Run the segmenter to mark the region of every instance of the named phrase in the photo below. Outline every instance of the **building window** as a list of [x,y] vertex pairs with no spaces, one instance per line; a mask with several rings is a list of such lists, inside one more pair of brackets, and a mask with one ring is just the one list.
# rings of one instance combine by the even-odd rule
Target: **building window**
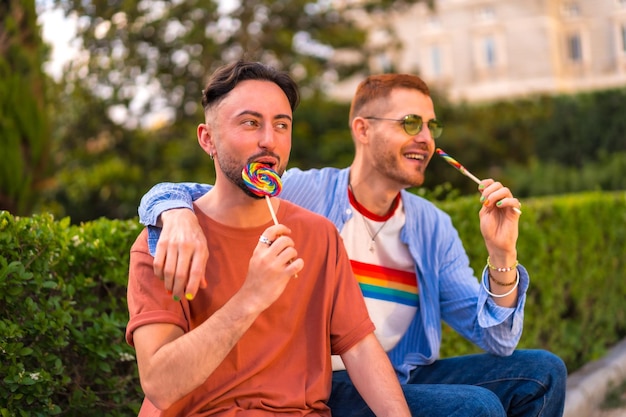
[[571,18],[580,16],[580,8],[577,2],[569,2],[564,4],[563,3],[562,12],[565,17],[569,17]]
[[495,41],[493,37],[486,37],[483,41],[483,53],[485,66],[488,68],[494,68],[496,65],[496,50]]
[[441,49],[438,45],[433,45],[430,52],[431,58],[431,68],[433,77],[440,77],[442,74],[441,50]]
[[582,50],[581,39],[579,34],[571,34],[567,39],[567,47],[568,57],[571,62],[582,62]]
[[428,28],[432,30],[436,30],[441,29],[441,22],[438,16],[434,15],[430,15],[427,22]]
[[495,12],[492,6],[488,5],[480,8],[477,12],[478,19],[485,22],[490,22],[495,20]]

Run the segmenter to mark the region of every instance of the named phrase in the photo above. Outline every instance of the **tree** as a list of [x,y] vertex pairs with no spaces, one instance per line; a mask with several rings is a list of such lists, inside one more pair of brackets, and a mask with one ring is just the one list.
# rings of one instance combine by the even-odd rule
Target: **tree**
[[38,189],[45,175],[45,170],[48,160],[48,147],[49,143],[47,118],[44,109],[44,97],[45,77],[42,72],[41,67],[46,51],[41,41],[37,24],[34,0],[25,1],[5,0],[0,2],[0,149],[2,149],[2,162],[0,166],[0,210],[6,210],[17,215],[29,215],[36,202]]
[[[183,0],[170,2],[155,0],[55,0],[56,4],[79,19],[78,35],[88,56],[83,82],[111,105],[119,106],[125,114],[127,126],[137,126],[146,112],[161,112],[166,107],[170,118],[177,121],[190,117],[196,120],[198,103],[205,76],[223,63],[242,58],[261,61],[288,71],[296,78],[304,91],[319,91],[330,80],[340,79],[367,68],[368,59],[396,43],[371,47],[367,43],[367,28],[354,23],[369,15],[368,21],[390,8],[405,7],[421,0],[390,1],[334,2],[302,0],[245,0],[230,8],[222,0]],[[152,89],[155,99],[143,101],[137,98],[138,92]],[[73,67],[69,72],[77,72],[79,68]]]
[[[368,60],[386,46],[367,47],[367,29],[356,24],[362,15],[375,16],[390,8],[404,7],[421,0],[345,2],[249,0],[228,9],[223,1],[195,0],[163,1],[153,0],[55,0],[55,4],[78,21],[78,34],[84,53],[68,66],[54,98],[66,111],[54,114],[53,127],[57,174],[46,193],[49,209],[70,217],[76,222],[102,216],[125,218],[135,215],[140,196],[155,182],[188,180],[213,181],[213,171],[196,143],[195,128],[203,116],[199,105],[205,77],[218,65],[240,58],[261,61],[290,72],[302,88],[304,99],[319,100],[319,93],[328,83],[366,69]],[[304,164],[292,158],[293,165],[306,165],[307,155],[334,154],[332,147],[337,145],[340,153],[351,141],[345,126],[346,111],[339,126],[345,131],[345,142],[326,141],[324,150],[318,150],[319,140],[304,140],[310,149],[298,148],[296,155],[304,157]],[[304,132],[308,116],[299,109],[298,117]],[[314,119],[324,113],[303,104],[302,109],[312,109]],[[320,122],[337,132],[338,127],[329,125],[326,120]]]

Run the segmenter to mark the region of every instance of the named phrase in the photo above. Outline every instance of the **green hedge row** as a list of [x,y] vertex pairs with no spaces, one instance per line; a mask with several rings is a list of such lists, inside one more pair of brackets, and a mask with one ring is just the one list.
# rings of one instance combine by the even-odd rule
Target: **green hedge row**
[[124,416],[137,415],[142,396],[138,380],[134,352],[124,341],[124,331],[128,318],[126,303],[126,287],[130,245],[141,229],[136,221],[98,220],[78,226],[70,225],[69,219],[58,221],[47,215],[24,218],[13,217],[6,212],[0,212],[0,379],[0,416],[43,416],[61,414],[72,416]]
[[[531,282],[527,295],[524,332],[519,347],[549,349],[564,359],[570,372],[603,355],[608,348],[626,336],[626,309],[623,304],[626,294],[626,192],[584,193],[524,200],[520,221],[520,236],[518,240],[518,259],[529,271]],[[476,198],[465,198],[438,204],[450,214],[461,236],[475,272],[480,273],[484,267],[487,255],[479,229],[478,216],[479,204]],[[449,328],[445,328],[442,355],[448,356],[476,351]]]
[[[133,351],[124,341],[124,330],[127,322],[126,293],[129,248],[142,227],[134,220],[98,220],[77,226],[65,219],[58,221],[47,215],[19,218],[0,211],[0,416],[42,416],[62,413],[69,416],[136,416],[142,398]],[[525,328],[520,347],[549,349],[562,357],[571,371],[600,356],[611,346],[626,335],[626,311],[623,307],[626,290],[626,192],[613,193],[590,193],[524,201],[518,250],[520,261],[529,269],[531,280],[526,310]],[[440,204],[452,217],[464,242],[476,271],[483,270],[486,254],[478,228],[477,213],[479,206],[477,197],[459,199]],[[447,356],[475,352],[474,348],[446,327],[442,355]]]

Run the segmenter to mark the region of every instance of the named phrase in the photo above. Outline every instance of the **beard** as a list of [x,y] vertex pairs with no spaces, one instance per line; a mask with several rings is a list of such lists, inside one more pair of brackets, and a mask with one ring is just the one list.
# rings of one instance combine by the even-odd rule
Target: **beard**
[[375,170],[382,176],[395,182],[405,188],[414,187],[420,187],[424,183],[425,177],[425,171],[428,161],[422,167],[415,169],[408,169],[403,161],[402,150],[399,154],[392,150],[395,148],[380,144],[374,147],[373,152],[378,157],[372,160],[372,164]]
[[[249,188],[242,178],[242,171],[248,164],[262,157],[268,156],[280,161],[280,158],[275,154],[267,152],[251,156],[246,163],[242,165],[239,161],[228,157],[223,158],[216,155],[216,159],[218,158],[219,167],[229,181],[242,190],[246,195],[256,199],[262,199],[265,197],[254,194]],[[278,168],[277,173],[281,178],[285,170],[284,168]]]

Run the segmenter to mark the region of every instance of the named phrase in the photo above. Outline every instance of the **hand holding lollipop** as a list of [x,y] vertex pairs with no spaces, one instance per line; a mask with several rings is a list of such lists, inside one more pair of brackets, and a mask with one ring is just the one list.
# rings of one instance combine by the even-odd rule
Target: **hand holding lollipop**
[[258,196],[265,196],[272,218],[275,224],[279,224],[269,197],[277,196],[282,190],[282,183],[279,175],[269,167],[261,163],[254,162],[247,165],[242,171],[242,177],[245,183],[251,192]]
[[[268,205],[271,215],[275,225],[279,224],[269,197],[277,196],[282,190],[282,183],[279,175],[267,166],[261,163],[254,162],[247,165],[242,171],[242,177],[245,183],[251,192],[258,196],[264,196]],[[259,241],[271,245],[272,242],[262,235]],[[297,273],[292,277],[297,278]]]

